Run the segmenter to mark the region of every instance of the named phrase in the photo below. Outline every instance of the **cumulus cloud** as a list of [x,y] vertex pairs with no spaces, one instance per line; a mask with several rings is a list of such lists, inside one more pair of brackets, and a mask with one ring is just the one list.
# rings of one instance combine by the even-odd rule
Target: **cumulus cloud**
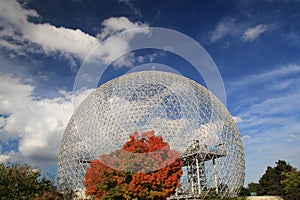
[[[24,9],[20,4],[15,1],[7,1],[1,0],[0,16],[2,24],[2,27],[7,34],[1,33],[5,36],[12,37],[15,41],[22,42],[25,46],[24,41],[37,44],[44,50],[44,53],[48,54],[54,51],[68,52],[82,59],[86,56],[89,51],[100,42],[94,37],[85,33],[78,29],[75,30],[62,27],[56,27],[50,24],[36,24],[28,21],[28,17],[39,17],[38,13],[34,10]],[[14,48],[14,46],[10,46]]]
[[[148,24],[139,22],[131,22],[128,18],[124,17],[114,18],[116,17],[112,17],[107,19],[102,22],[102,26],[104,27],[101,32],[96,35],[97,38],[102,41],[94,52],[93,51],[94,56],[92,57],[100,58],[100,62],[105,64],[109,64],[114,60],[114,67],[119,68],[123,66],[132,67],[135,60],[134,54],[133,52],[123,55],[123,53],[129,51],[130,47],[129,41],[137,34],[142,33],[146,34],[149,33],[149,29],[138,29],[141,28],[145,28],[149,27]],[[126,34],[122,34],[122,36],[117,34],[127,30]]]
[[[102,25],[104,28],[96,37],[102,40],[114,34],[119,33],[126,30],[135,29],[139,28],[148,27],[148,25],[144,23],[138,22],[131,22],[128,18],[124,17],[118,17],[120,18],[112,17],[107,19],[102,22]],[[131,32],[134,33],[136,32]]]
[[85,33],[78,29],[75,30],[62,27],[56,27],[52,25],[48,24],[36,24],[28,23],[27,25],[22,27],[23,37],[31,42],[39,44],[43,49],[46,54],[57,51],[70,53],[76,56],[82,60],[89,52],[94,47],[99,44],[99,41],[94,37],[90,35]]
[[[103,27],[101,32],[95,36],[85,33],[79,29],[73,29],[62,27],[57,27],[48,23],[35,23],[27,19],[30,17],[40,17],[38,13],[34,10],[24,8],[15,0],[10,1],[0,0],[0,47],[10,51],[12,57],[29,53],[42,53],[49,56],[57,55],[64,57],[69,60],[72,68],[75,68],[76,60],[84,60],[94,47],[99,46],[94,54],[98,59],[97,61],[108,64],[117,59],[114,63],[116,67],[121,67],[125,65],[130,67],[134,61],[134,54],[130,53],[122,57],[122,53],[127,51],[130,47],[129,41],[138,33],[147,33],[146,29],[140,30],[136,28],[141,28],[148,27],[148,24],[140,22],[131,22],[127,17],[112,17],[103,21],[102,25]],[[0,150],[0,161],[7,161],[16,162],[21,160],[29,162],[34,165],[43,165],[56,162],[61,137],[73,111],[72,105],[78,105],[94,89],[71,92],[60,90],[60,97],[50,98],[36,98],[34,82],[25,82],[21,78],[17,78],[10,74],[2,74],[0,77],[0,141],[3,143],[13,140],[18,140],[18,148],[9,150],[7,148]],[[137,29],[134,31],[129,31],[121,37],[114,35],[126,30]],[[87,73],[86,79],[90,78]]]
[[[71,61],[74,66],[74,61],[72,57],[82,60],[87,56],[90,51],[98,45],[101,45],[97,52],[96,56],[106,64],[113,58],[121,56],[119,53],[129,49],[129,41],[138,31],[131,31],[125,38],[115,37],[109,39],[104,42],[100,42],[103,40],[114,34],[131,29],[145,27],[149,26],[147,24],[139,22],[131,22],[127,17],[112,17],[102,22],[103,29],[96,37],[88,34],[79,29],[73,29],[62,27],[57,27],[48,23],[38,24],[28,21],[28,17],[39,17],[39,14],[35,10],[25,9],[20,4],[15,1],[10,1],[0,0],[1,5],[0,10],[1,27],[0,34],[0,42],[1,46],[10,50],[17,52],[21,51],[30,52],[42,52],[47,55],[51,55],[55,53],[59,53]],[[130,62],[130,59],[124,60],[123,58],[124,64]]]
[[[0,75],[0,112],[1,118],[0,141],[19,140],[18,148],[8,152],[0,152],[0,160],[16,161],[17,157],[24,160],[29,161],[34,165],[39,165],[48,164],[52,162],[56,162],[58,153],[60,140],[69,119],[73,111],[72,106],[71,93],[65,91],[61,91],[62,97],[58,97],[51,99],[36,99],[33,94],[34,90],[34,86],[30,84],[22,82],[22,80],[9,74]],[[79,100],[81,100],[87,96],[87,91],[72,95]]]
[[246,41],[252,41],[268,30],[268,26],[264,24],[260,24],[252,28],[247,29],[244,33],[242,37],[243,40]]
[[24,25],[29,22],[27,22],[27,18],[31,16],[32,17],[37,17],[38,15],[38,13],[34,10],[26,9],[22,8],[20,4],[16,1],[8,1],[2,0],[0,1],[1,3],[0,14],[1,18],[9,20],[5,22],[7,22],[12,24],[13,25]]
[[0,46],[5,47],[8,49],[10,49],[16,51],[20,50],[21,47],[20,46],[13,43],[11,43],[5,40],[1,39],[0,40]]

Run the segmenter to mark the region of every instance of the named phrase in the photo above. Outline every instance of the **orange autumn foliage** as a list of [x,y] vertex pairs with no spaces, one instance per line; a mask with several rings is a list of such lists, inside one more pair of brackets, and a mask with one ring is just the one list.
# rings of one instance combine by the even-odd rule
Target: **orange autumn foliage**
[[[154,131],[145,132],[140,136],[137,131],[132,135],[130,136],[130,140],[124,144],[122,149],[114,151],[112,154],[108,155],[107,154],[101,155],[99,159],[91,162],[89,167],[86,172],[85,177],[84,184],[86,187],[86,194],[94,196],[95,199],[129,199],[165,199],[175,193],[175,189],[180,186],[180,177],[182,173],[182,162],[179,157],[179,153],[173,150],[170,150],[169,144],[163,141],[162,137],[154,135]],[[113,168],[108,166],[113,166]]]

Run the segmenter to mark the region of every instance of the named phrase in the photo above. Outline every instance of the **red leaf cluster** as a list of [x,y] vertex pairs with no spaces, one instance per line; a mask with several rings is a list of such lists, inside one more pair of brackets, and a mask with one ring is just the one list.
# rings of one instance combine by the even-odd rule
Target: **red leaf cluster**
[[145,132],[140,135],[137,131],[132,135],[130,136],[130,140],[124,144],[123,148],[115,151],[110,155],[105,154],[100,156],[99,160],[95,160],[91,162],[90,166],[87,170],[85,176],[84,184],[86,187],[86,193],[95,197],[95,199],[165,199],[175,193],[175,189],[180,185],[180,177],[182,173],[182,162],[179,157],[179,153],[173,150],[170,150],[169,144],[163,141],[162,136],[155,136],[153,131]]

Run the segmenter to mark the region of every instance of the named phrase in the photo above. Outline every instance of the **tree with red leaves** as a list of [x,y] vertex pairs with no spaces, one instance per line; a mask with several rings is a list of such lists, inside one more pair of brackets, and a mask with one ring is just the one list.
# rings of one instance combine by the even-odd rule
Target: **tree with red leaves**
[[174,150],[170,150],[170,147],[168,143],[163,141],[162,136],[155,136],[154,131],[144,132],[141,136],[137,131],[132,135],[130,136],[130,140],[123,145],[123,148],[115,151],[111,154],[102,154],[98,160],[91,161],[90,166],[87,170],[85,176],[84,184],[86,187],[86,194],[94,196],[95,199],[127,199],[125,200],[134,199],[156,199],[163,200],[175,193],[175,189],[180,186],[180,179],[182,172],[182,161],[180,160],[179,153]]

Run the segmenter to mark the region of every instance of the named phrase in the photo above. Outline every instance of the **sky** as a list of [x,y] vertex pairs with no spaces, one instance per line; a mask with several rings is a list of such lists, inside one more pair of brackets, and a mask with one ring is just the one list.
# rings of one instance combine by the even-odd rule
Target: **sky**
[[[187,77],[209,88],[205,78],[185,57],[181,57],[163,48],[159,49],[145,48],[133,50],[131,40],[142,33],[150,37],[151,27],[157,27],[175,31],[184,35],[203,47],[218,69],[217,77],[221,77],[226,101],[222,100],[237,123],[245,149],[246,171],[245,184],[253,181],[257,182],[268,166],[274,166],[279,159],[287,161],[296,168],[300,168],[300,39],[300,1],[295,0],[207,1],[177,0],[173,1],[117,0],[69,0],[63,1],[55,0],[49,1],[27,0],[22,1],[10,0],[0,0],[0,161],[26,163],[49,171],[56,168],[61,137],[74,110],[74,104],[78,104],[93,90],[91,86],[74,90],[79,73],[87,84],[95,79],[94,74],[80,71],[92,58],[91,52],[97,52],[98,60],[103,67],[103,73],[97,80],[95,87],[148,63],[160,63],[163,67],[157,67],[157,70],[168,69]],[[177,40],[172,42],[183,46],[185,41]],[[128,32],[122,37],[115,36],[124,31]],[[222,98],[215,89],[216,96]],[[187,54],[198,55],[192,51]]]

